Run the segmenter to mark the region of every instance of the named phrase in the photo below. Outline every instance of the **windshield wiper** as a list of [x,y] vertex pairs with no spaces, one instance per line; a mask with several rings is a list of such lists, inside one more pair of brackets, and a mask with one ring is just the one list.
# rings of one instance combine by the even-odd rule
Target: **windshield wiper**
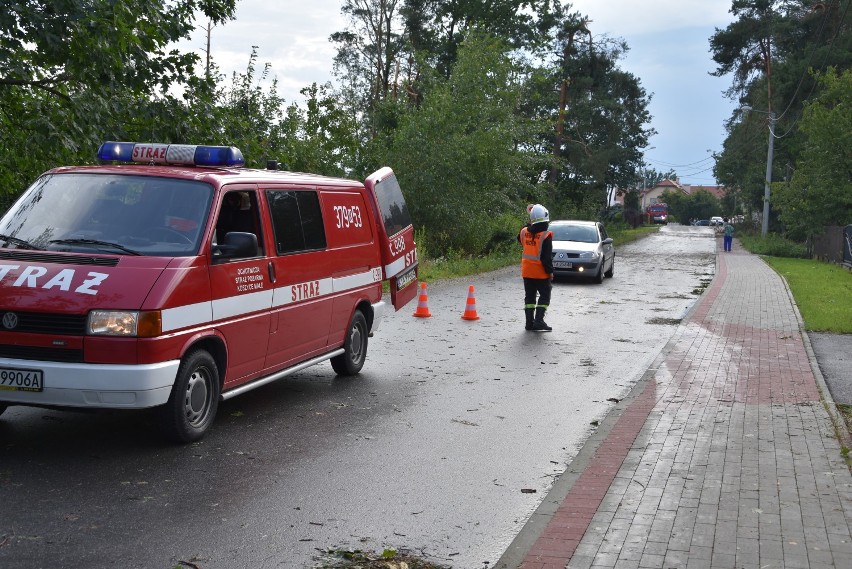
[[116,243],[90,239],[73,238],[71,239],[60,239],[52,240],[48,243],[67,244],[76,244],[100,246],[114,248],[131,255],[143,255],[140,253]]
[[21,248],[33,250],[42,250],[41,248],[34,245],[25,240],[3,234],[0,234],[0,238],[8,243],[11,243]]

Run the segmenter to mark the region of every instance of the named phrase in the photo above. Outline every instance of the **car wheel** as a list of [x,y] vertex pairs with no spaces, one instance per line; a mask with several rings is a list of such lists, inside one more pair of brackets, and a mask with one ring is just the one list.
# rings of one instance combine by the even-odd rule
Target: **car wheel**
[[611,265],[609,270],[604,273],[605,277],[610,278],[612,278],[614,273],[614,256],[613,256]]
[[186,443],[196,441],[202,438],[213,422],[218,408],[220,387],[218,367],[212,357],[206,350],[196,350],[185,356],[179,367],[176,380],[168,401],[162,409],[162,425],[166,435],[175,442]]
[[593,281],[597,284],[601,284],[603,281],[603,270],[604,262],[602,261],[598,271],[595,276]]
[[344,353],[337,356],[331,359],[331,364],[335,372],[340,375],[349,376],[358,374],[362,368],[366,358],[368,343],[368,331],[366,319],[360,310],[356,310],[354,314],[346,335],[343,347]]

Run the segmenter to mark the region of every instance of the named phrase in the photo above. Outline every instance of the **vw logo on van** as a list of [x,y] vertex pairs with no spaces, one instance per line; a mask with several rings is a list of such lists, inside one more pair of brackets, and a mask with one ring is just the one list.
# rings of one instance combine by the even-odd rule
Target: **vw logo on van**
[[5,329],[11,330],[17,327],[19,320],[17,314],[12,312],[8,312],[3,315],[2,320],[3,325]]

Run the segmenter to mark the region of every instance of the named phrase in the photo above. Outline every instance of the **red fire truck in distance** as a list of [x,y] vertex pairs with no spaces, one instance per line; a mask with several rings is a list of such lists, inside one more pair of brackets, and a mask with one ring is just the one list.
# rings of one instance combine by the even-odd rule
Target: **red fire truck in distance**
[[[365,363],[368,339],[392,304],[397,310],[414,298],[417,288],[417,252],[409,212],[393,171],[383,167],[362,182],[307,174],[245,168],[241,152],[234,147],[110,142],[101,145],[98,165],[56,168],[40,176],[0,220],[0,414],[12,405],[58,408],[158,409],[167,435],[181,443],[200,439],[213,423],[219,402],[327,360],[337,375],[355,375]],[[383,283],[387,283],[390,301],[384,301]]]
[[647,206],[646,211],[647,218],[650,223],[657,224],[667,224],[668,217],[667,204],[660,202]]

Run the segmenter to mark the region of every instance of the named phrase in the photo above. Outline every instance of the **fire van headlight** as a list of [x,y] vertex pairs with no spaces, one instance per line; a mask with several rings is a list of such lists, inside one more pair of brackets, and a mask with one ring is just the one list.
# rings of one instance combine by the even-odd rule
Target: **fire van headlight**
[[159,311],[129,311],[95,310],[89,313],[88,326],[88,335],[128,337],[153,337],[161,334],[162,328],[161,315]]

